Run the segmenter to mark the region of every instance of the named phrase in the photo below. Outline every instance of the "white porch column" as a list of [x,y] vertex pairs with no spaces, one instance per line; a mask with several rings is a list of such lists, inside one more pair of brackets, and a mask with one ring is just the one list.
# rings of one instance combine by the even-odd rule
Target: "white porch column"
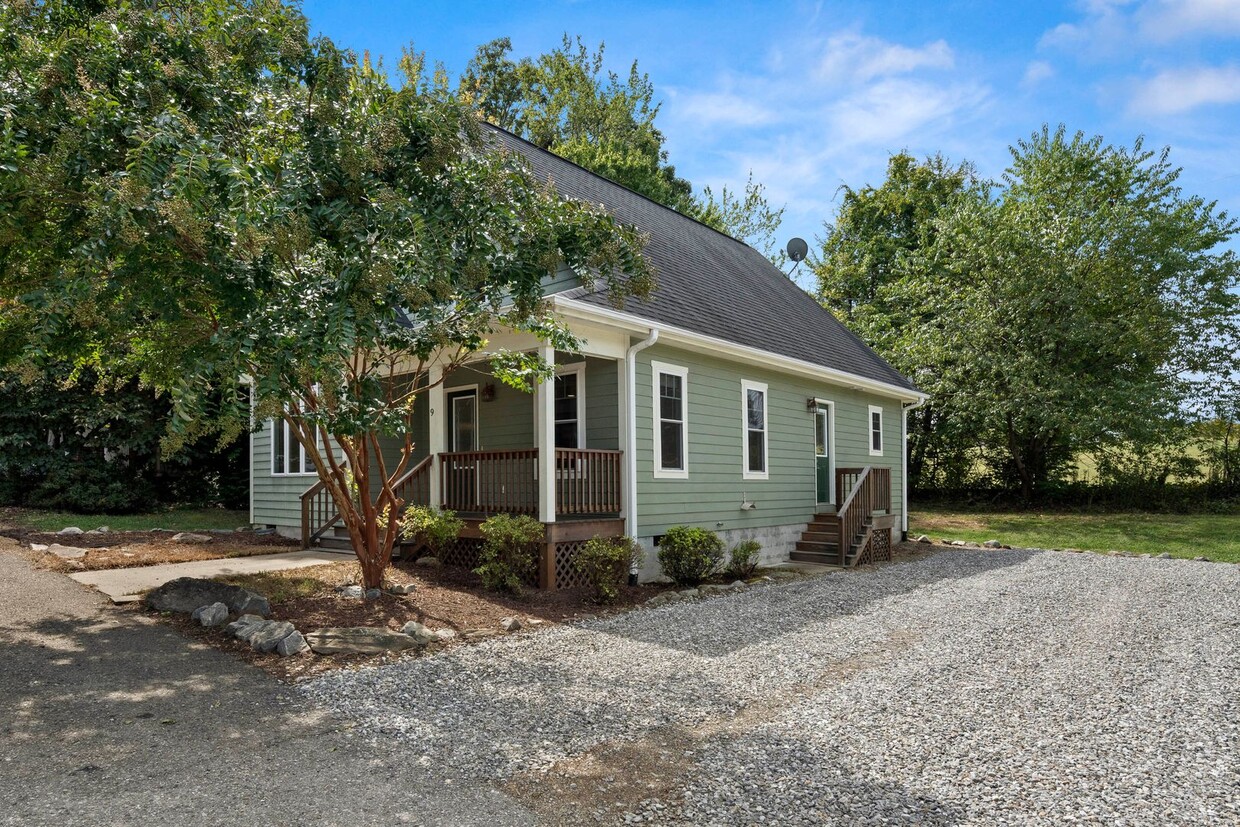
[[445,450],[447,414],[445,389],[442,382],[443,372],[441,367],[434,366],[429,369],[428,378],[431,385],[427,392],[428,415],[428,451],[432,459],[429,482],[430,502],[431,507],[440,507],[442,502],[440,460],[439,455]]
[[629,421],[629,397],[630,393],[628,363],[627,358],[616,362],[617,371],[618,429],[618,444],[622,452],[620,475],[620,495],[621,505],[620,516],[625,522],[626,533],[631,535],[632,527],[630,517],[632,511],[629,479],[630,471],[630,457],[635,449],[631,441],[631,429]]
[[[551,377],[538,385],[535,398],[535,440],[538,451],[539,497],[539,520],[544,523],[555,523],[556,489],[555,467],[554,406],[554,371]],[[553,347],[544,345],[539,348],[540,357],[553,370],[555,365],[555,352]]]

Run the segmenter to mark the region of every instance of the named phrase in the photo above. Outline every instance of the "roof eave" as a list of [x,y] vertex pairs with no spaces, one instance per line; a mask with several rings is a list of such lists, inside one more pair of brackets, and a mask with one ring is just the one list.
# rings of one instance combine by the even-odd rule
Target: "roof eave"
[[603,324],[637,334],[646,335],[653,329],[659,330],[660,342],[678,344],[689,349],[712,353],[723,353],[734,358],[800,375],[807,376],[852,389],[864,390],[900,399],[909,402],[920,402],[928,399],[928,395],[918,390],[888,383],[811,362],[748,346],[660,322],[623,311],[600,307],[592,304],[554,294],[548,297],[554,309],[567,317]]

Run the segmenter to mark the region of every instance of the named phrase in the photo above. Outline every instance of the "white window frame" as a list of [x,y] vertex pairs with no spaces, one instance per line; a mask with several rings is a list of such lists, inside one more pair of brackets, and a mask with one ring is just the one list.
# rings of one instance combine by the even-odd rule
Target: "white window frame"
[[[586,411],[585,396],[586,392],[585,379],[586,362],[582,361],[577,363],[557,365],[556,370],[557,377],[569,374],[576,374],[578,391],[576,416],[577,428],[577,442],[576,449],[584,449],[586,445]],[[567,420],[557,420],[553,421],[553,426]]]
[[[454,423],[453,394],[467,394],[472,391],[474,399],[474,438],[475,444],[474,451],[484,450],[480,444],[481,429],[480,424],[481,412],[480,407],[482,402],[479,383],[444,388],[444,402],[446,413],[444,427],[444,445],[446,449],[454,440],[451,430]],[[454,445],[449,452],[458,452]]]
[[[883,456],[885,444],[884,425],[884,410],[882,406],[868,405],[866,434],[870,456]],[[874,436],[876,432],[874,426],[874,416],[877,412],[879,418],[877,431],[879,446],[876,450],[874,444]]]
[[[298,451],[298,468],[304,468],[306,464],[305,448],[301,443],[291,438],[290,424],[281,418],[269,420],[271,424],[270,455],[269,468],[273,477],[318,477],[317,470],[303,471],[289,471],[290,445],[295,445]],[[276,459],[275,448],[276,438],[276,428],[282,428],[285,448],[284,467],[277,472],[275,463]]]
[[[688,401],[688,369],[682,366],[651,360],[652,384],[653,477],[657,479],[687,479],[689,465],[688,438],[689,432]],[[680,469],[662,467],[662,446],[660,398],[660,378],[662,374],[678,376],[681,380],[682,399],[681,414],[681,454],[684,467]]]
[[[769,480],[769,437],[770,397],[767,384],[742,379],[741,386],[742,461],[742,478],[748,480]],[[748,398],[750,390],[761,392],[763,401],[763,444],[762,471],[754,471],[749,468],[749,435],[751,431],[748,420]]]

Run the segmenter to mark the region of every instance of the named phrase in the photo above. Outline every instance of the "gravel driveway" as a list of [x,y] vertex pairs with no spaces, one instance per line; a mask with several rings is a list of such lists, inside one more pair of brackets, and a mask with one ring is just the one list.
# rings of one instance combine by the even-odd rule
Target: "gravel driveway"
[[389,747],[403,749],[410,767],[492,782],[538,814],[544,823],[768,824],[1240,824],[1240,565],[1046,552],[944,551],[874,570],[842,573],[693,604],[676,604],[531,635],[519,635],[387,667],[336,673],[300,687],[305,695],[356,719],[359,730]]

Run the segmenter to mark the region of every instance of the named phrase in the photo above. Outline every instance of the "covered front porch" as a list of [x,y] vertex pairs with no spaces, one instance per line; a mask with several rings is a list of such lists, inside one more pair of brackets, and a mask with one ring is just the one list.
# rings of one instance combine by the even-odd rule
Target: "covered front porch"
[[[412,466],[395,482],[396,494],[409,505],[432,505],[456,512],[467,524],[455,548],[445,555],[444,563],[473,566],[480,541],[478,526],[488,517],[500,513],[528,515],[545,524],[546,546],[537,584],[545,588],[571,586],[574,575],[565,557],[579,544],[595,536],[616,536],[625,533],[627,461],[621,446],[626,438],[624,339],[575,354],[541,349],[540,356],[555,367],[555,377],[540,384],[532,394],[503,385],[482,359],[458,367],[445,377],[433,366],[423,380],[429,386],[414,408]],[[317,483],[301,494],[301,538],[304,546],[332,546],[347,538],[326,486]],[[401,440],[382,439],[385,461],[391,468],[400,456]]]

